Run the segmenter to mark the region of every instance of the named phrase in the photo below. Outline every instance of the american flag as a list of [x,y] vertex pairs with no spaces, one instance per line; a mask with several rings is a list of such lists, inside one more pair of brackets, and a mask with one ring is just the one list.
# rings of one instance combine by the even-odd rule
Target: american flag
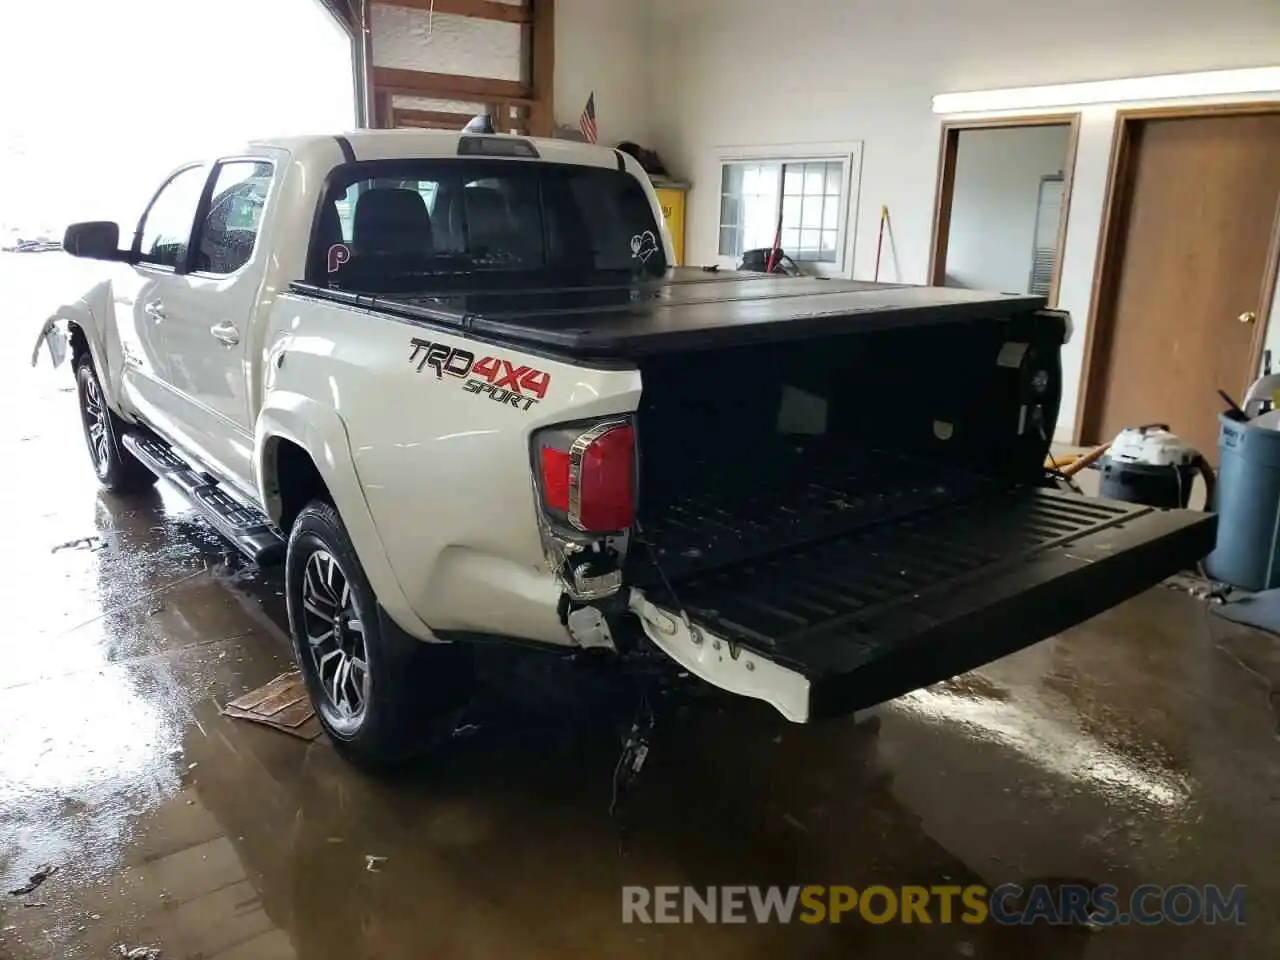
[[594,91],[589,97],[580,119],[580,129],[587,141],[593,144],[597,142],[598,132],[594,96]]

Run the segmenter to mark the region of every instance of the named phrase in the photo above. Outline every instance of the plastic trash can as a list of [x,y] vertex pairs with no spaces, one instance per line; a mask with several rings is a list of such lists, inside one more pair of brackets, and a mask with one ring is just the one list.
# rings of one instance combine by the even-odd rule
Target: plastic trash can
[[1220,415],[1219,455],[1220,459],[1217,488],[1218,529],[1215,550],[1206,558],[1205,569],[1212,578],[1243,589],[1258,591],[1280,586],[1280,431],[1237,422]]

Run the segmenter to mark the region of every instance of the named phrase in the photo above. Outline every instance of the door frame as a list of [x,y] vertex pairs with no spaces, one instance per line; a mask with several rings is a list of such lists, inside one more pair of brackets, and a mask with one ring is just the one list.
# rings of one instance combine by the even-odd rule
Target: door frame
[[1062,214],[1057,237],[1058,252],[1048,298],[1049,307],[1057,304],[1062,265],[1062,258],[1070,215],[1071,197],[1078,142],[1081,114],[1077,111],[1071,113],[1031,115],[943,121],[942,125],[927,283],[934,286],[944,286],[946,258],[954,196],[956,168],[960,133],[966,130],[1068,125],[1069,133],[1063,168]]
[[[1235,115],[1280,114],[1280,101],[1264,101],[1236,104],[1213,104],[1125,109],[1116,111],[1099,239],[1095,259],[1073,433],[1073,442],[1080,443],[1090,416],[1100,416],[1102,410],[1093,408],[1100,393],[1100,381],[1106,368],[1105,359],[1111,344],[1110,335],[1115,325],[1114,309],[1123,262],[1118,252],[1125,235],[1123,222],[1133,187],[1131,173],[1133,132],[1139,122],[1155,119],[1196,119]],[[1248,367],[1242,374],[1241,387],[1254,379],[1260,364],[1280,267],[1280,203],[1277,203],[1260,293],[1260,307],[1252,337]],[[1106,333],[1099,338],[1099,329]]]

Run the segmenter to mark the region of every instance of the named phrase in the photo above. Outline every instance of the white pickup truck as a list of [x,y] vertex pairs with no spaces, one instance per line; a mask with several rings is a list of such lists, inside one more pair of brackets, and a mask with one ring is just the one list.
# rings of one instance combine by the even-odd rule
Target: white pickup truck
[[500,638],[672,667],[733,693],[765,701],[796,723],[850,713],[1005,655],[1104,610],[1201,557],[1213,545],[1212,517],[1083,498],[1060,490],[1042,468],[1060,397],[1059,353],[1070,323],[1037,297],[677,268],[651,185],[634,159],[612,149],[499,135],[371,131],[250,143],[232,154],[177,169],[161,186],[122,247],[116,223],[75,223],[63,242],[69,254],[106,261],[103,280],[51,316],[40,335],[56,358],[71,354],[92,465],[108,490],[128,494],[162,477],[180,488],[223,534],[258,563],[284,562],[292,644],[323,724],[340,750],[357,761],[390,761],[427,745],[469,697],[473,645]]

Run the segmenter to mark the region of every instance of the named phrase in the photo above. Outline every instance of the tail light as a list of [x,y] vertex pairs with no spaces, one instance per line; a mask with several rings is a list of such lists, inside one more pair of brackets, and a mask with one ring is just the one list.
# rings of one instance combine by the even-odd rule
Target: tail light
[[634,428],[629,421],[613,419],[586,426],[557,427],[538,432],[534,441],[543,507],[552,518],[563,521],[580,531],[592,533],[610,533],[629,529],[635,518],[635,481],[636,465]]

